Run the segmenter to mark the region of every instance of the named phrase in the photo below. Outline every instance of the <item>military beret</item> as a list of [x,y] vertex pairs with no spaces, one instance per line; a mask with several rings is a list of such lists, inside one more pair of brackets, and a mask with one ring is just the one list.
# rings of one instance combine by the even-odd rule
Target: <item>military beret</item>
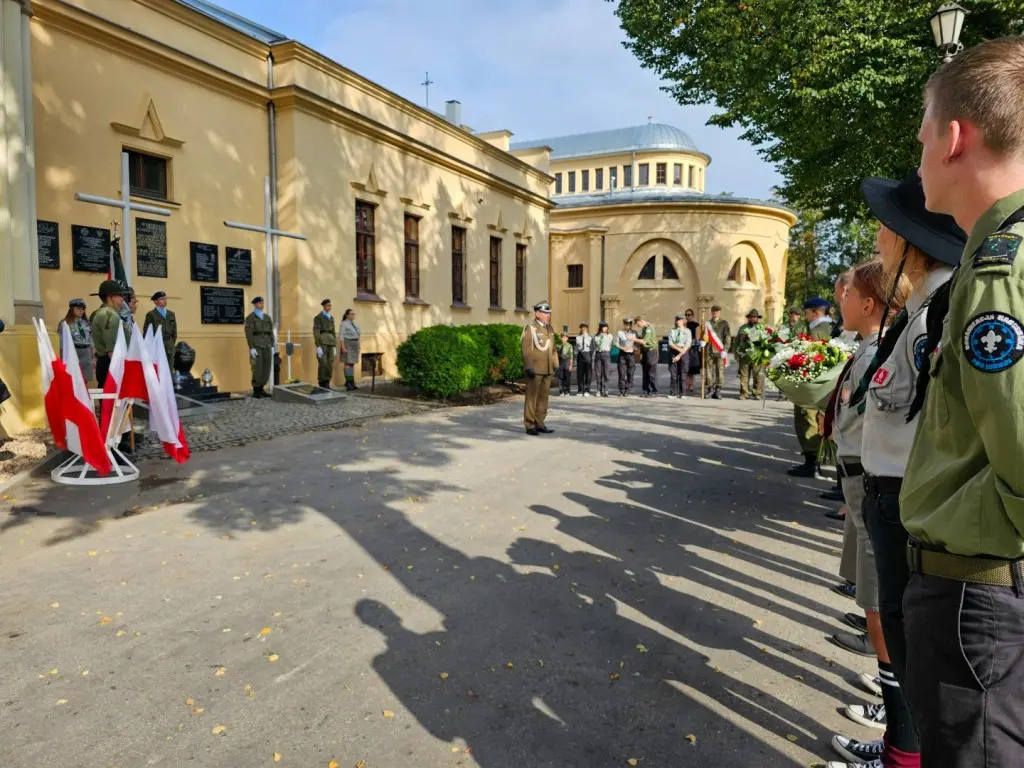
[[255,305],[256,304],[258,303],[262,303],[264,300],[262,296],[257,296],[252,299],[251,304]]
[[551,308],[548,302],[544,301],[534,305],[534,311],[545,312],[551,312]]
[[151,296],[151,300],[155,302],[160,299],[168,297],[166,293],[162,291],[158,291]]
[[77,307],[86,308],[86,303],[83,299],[79,298],[75,298],[70,300],[68,304],[69,308]]
[[0,320],[0,333],[2,333],[3,332],[5,328],[5,324],[3,320],[1,318]]
[[819,297],[815,297],[805,301],[803,305],[803,310],[812,309],[820,309],[827,310],[831,305],[827,300]]
[[711,307],[711,311],[721,311],[722,307],[716,304]]
[[321,302],[321,306],[324,306],[332,303],[330,299],[323,299]]

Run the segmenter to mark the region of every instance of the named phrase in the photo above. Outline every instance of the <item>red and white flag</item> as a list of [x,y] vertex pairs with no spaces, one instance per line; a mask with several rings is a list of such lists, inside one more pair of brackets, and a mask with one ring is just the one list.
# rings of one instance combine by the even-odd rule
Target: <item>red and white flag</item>
[[147,335],[146,342],[157,378],[156,390],[150,390],[150,413],[151,429],[156,431],[162,442],[165,453],[179,463],[188,462],[190,451],[179,416],[173,382],[173,376],[167,359],[162,332],[154,332],[151,326],[152,336]]
[[79,455],[101,475],[107,475],[112,469],[110,458],[93,411],[91,398],[84,380],[71,333],[67,323],[62,323],[60,327],[62,335],[63,363],[62,370],[57,373],[55,381],[63,380],[59,386],[67,440],[67,449]]
[[[101,401],[101,414],[100,423],[101,433],[105,436],[109,436],[110,423],[117,409],[116,404],[124,377],[125,361],[127,354],[127,346],[125,342],[123,333],[118,332],[115,347],[111,355],[107,378],[103,387],[104,394],[115,396]],[[126,421],[118,435],[111,436],[118,441],[121,434],[130,428]]]
[[55,445],[62,450],[67,450],[66,430],[62,408],[62,403],[59,389],[61,377],[57,376],[57,369],[63,367],[62,363],[56,359],[49,336],[41,320],[32,319],[37,335],[37,344],[41,367],[45,411]]
[[706,322],[706,327],[705,327],[708,340],[715,351],[720,353],[725,351],[724,345],[722,341],[718,336],[709,322]]
[[148,402],[149,396],[148,380],[144,374],[145,361],[148,356],[144,347],[142,335],[137,326],[132,323],[130,337],[124,363],[124,373],[118,389],[119,398],[123,400],[132,399]]

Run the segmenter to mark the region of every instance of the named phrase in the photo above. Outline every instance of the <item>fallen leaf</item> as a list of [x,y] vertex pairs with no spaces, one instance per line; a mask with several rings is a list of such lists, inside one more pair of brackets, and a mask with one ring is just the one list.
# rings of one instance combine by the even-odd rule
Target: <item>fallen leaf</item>
[[204,708],[200,707],[199,708],[195,708],[191,711],[193,715],[200,714],[204,711]]
[[274,753],[273,756],[273,760],[276,762],[280,762],[283,756],[279,753]]
[[251,684],[247,684],[244,686],[244,690],[248,697],[255,697],[255,692],[253,687]]
[[552,570],[556,572],[560,570],[560,566],[558,564],[554,564],[552,567]]
[[335,760],[331,760],[328,764],[328,768],[339,768],[339,763]]
[[98,554],[96,550],[89,550],[87,553],[88,556],[97,556],[97,554]]
[[449,676],[447,672],[441,672],[439,676],[441,680],[447,680]]
[[190,707],[194,706],[195,703],[193,699],[189,698],[185,699],[185,704]]
[[620,674],[616,673],[615,673],[609,675],[609,679],[613,681],[616,680],[620,679]]
[[470,690],[467,690],[467,695],[471,698],[477,698],[478,694],[474,691],[472,689],[468,689]]
[[280,657],[276,654],[272,654],[267,657],[268,658],[268,662],[272,663],[276,662],[279,658]]
[[120,637],[127,636],[127,632],[123,630],[119,630],[116,634],[117,637]]
[[692,744],[696,742],[697,740],[696,736],[692,734],[685,735],[685,739]]
[[798,739],[797,735],[791,734],[787,734],[786,738],[791,742],[796,742]]
[[50,606],[51,608],[56,609],[60,607],[60,606],[59,602],[55,601]]
[[103,616],[98,624],[103,625],[107,625],[111,623],[112,623],[113,619],[111,617],[107,616]]
[[50,675],[55,675],[59,674],[59,669],[55,668],[52,669],[47,673]]
[[365,768],[366,764],[364,760],[360,760],[355,766],[355,768]]
[[225,726],[221,725],[216,725],[212,730],[212,734],[217,735],[221,734],[226,730]]
[[226,672],[226,667],[220,666],[218,667],[217,667],[215,672],[215,676],[225,676]]
[[638,652],[643,653],[647,653],[648,649],[642,644],[637,644],[636,649]]
[[64,705],[68,703],[68,699],[59,699],[56,703],[56,705]]
[[639,759],[631,758],[626,761],[628,765],[636,767],[639,763]]
[[84,670],[81,672],[81,676],[88,676],[89,674],[89,670]]
[[512,670],[510,669],[514,669],[514,666],[512,662],[510,661],[505,665],[507,669]]
[[382,713],[385,718],[394,718],[394,714],[393,711],[387,710],[383,710],[383,713]]
[[281,612],[279,611],[275,611],[273,614],[274,617],[279,617],[281,616]]

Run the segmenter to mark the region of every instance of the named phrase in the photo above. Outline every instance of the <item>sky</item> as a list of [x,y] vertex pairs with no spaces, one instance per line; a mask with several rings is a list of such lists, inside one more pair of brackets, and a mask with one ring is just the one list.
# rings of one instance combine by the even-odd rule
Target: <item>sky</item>
[[425,100],[424,73],[430,72],[430,107],[440,112],[449,98],[462,102],[463,122],[477,131],[509,129],[518,141],[656,122],[669,124],[686,131],[712,160],[705,179],[708,193],[728,192],[741,197],[768,198],[780,180],[773,167],[760,159],[752,146],[739,138],[739,130],[705,126],[713,107],[679,105],[661,89],[657,75],[644,69],[622,45],[624,35],[614,14],[615,4],[604,0],[517,0],[513,3],[497,3],[480,0],[213,0],[216,4],[318,50],[340,64],[422,106]]

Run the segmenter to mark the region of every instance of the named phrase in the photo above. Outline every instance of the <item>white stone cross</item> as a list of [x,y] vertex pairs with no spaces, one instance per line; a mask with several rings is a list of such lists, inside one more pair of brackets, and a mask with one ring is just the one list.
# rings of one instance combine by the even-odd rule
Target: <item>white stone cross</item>
[[287,360],[287,381],[290,382],[292,378],[292,372],[291,359],[292,355],[289,349],[289,344],[293,347],[302,347],[301,343],[293,343],[291,330],[287,330],[287,337],[286,342],[277,342],[277,346],[284,347]]
[[[284,237],[304,241],[308,239],[303,235],[280,230],[272,228],[271,190],[269,177],[264,177],[264,226],[260,226],[228,221],[223,222],[226,227],[263,233],[265,238],[266,291],[265,302],[266,310],[277,323],[280,319],[275,313],[277,309],[274,304],[274,271],[273,257],[275,237]],[[274,366],[272,362],[269,383],[269,391],[272,392],[275,384],[275,377]],[[290,377],[290,359],[289,361],[289,379]]]
[[114,199],[81,193],[75,193],[75,200],[121,209],[122,215],[121,230],[121,248],[124,265],[126,282],[131,286],[132,280],[133,246],[132,211],[147,213],[164,216],[170,216],[172,211],[168,209],[150,205],[132,202],[130,196],[129,154],[122,151],[121,160],[121,182],[120,199]]
[[981,338],[986,350],[989,354],[993,354],[998,349],[998,345],[1003,341],[1003,337],[996,334],[991,328],[987,335]]

